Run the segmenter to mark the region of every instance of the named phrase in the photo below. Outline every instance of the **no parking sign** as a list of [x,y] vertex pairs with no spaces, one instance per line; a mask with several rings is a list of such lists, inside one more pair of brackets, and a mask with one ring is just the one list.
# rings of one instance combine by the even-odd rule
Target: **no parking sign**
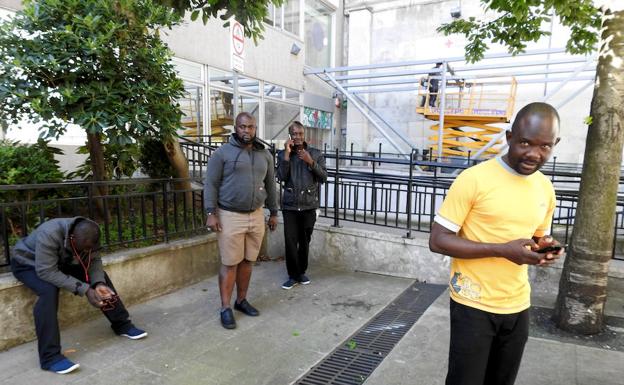
[[230,23],[230,37],[231,65],[231,69],[240,72],[244,72],[244,50],[245,46],[244,29],[242,24],[233,19],[232,19]]

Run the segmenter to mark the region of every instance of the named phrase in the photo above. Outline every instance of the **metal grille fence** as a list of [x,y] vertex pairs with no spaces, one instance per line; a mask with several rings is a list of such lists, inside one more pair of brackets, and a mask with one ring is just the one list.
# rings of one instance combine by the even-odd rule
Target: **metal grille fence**
[[201,185],[187,190],[178,187],[182,179],[134,179],[130,180],[105,182],[72,182],[48,184],[9,186],[0,186],[0,267],[9,263],[9,250],[19,238],[27,235],[38,225],[49,219],[59,217],[85,216],[96,220],[100,225],[102,233],[101,244],[107,250],[133,246],[141,246],[167,241],[173,238],[194,233],[205,232],[203,209],[203,193]]

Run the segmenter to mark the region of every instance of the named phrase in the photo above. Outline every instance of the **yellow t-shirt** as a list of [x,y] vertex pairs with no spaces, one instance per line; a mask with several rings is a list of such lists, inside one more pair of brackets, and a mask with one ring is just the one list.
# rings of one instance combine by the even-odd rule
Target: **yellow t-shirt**
[[[468,240],[487,243],[505,243],[519,238],[527,239],[548,234],[556,202],[554,189],[551,182],[539,171],[527,176],[519,174],[505,163],[502,158],[497,157],[463,171],[452,184],[435,220],[439,224]],[[452,299],[459,303],[492,313],[505,314],[517,313],[530,307],[530,290],[527,265],[518,265],[505,258],[493,257],[470,259],[452,258],[449,288]]]

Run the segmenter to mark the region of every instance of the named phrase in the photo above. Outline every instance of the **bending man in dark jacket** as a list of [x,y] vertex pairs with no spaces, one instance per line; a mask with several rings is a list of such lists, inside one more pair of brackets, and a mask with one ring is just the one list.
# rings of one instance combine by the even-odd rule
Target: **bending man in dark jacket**
[[324,155],[319,150],[308,146],[305,140],[304,126],[296,120],[289,128],[290,139],[286,142],[285,147],[278,155],[278,178],[284,185],[282,201],[282,210],[284,222],[285,250],[286,263],[289,279],[282,285],[283,289],[289,290],[297,284],[309,284],[311,280],[305,275],[308,265],[309,244],[316,219],[316,210],[319,206],[319,184],[327,181],[327,174]]
[[237,289],[237,297],[234,308],[250,316],[256,316],[260,313],[246,300],[252,269],[252,264],[257,258],[265,231],[263,203],[270,209],[268,224],[271,231],[275,230],[277,223],[276,184],[274,176],[274,162],[272,156],[256,138],[256,125],[255,118],[247,112],[242,112],[235,119],[235,131],[228,143],[223,145],[210,156],[204,187],[204,197],[207,214],[207,225],[212,231],[216,231],[221,259],[221,266],[219,276],[219,286],[222,304],[220,316],[223,327],[233,329],[236,325],[231,307],[231,298],[235,282]]
[[92,305],[101,309],[104,315],[108,318],[115,333],[132,339],[138,339],[148,336],[146,332],[135,327],[129,319],[129,315],[118,296],[107,274],[103,271],[101,259],[98,252],[100,235],[99,226],[91,220],[81,217],[52,219],[42,224],[34,231],[16,244],[11,262],[11,268],[14,276],[37,294],[38,298],[34,307],[34,317],[41,368],[61,374],[68,373],[80,367],[61,355],[59,324],[57,316],[59,292],[59,287],[78,295],[85,296]]

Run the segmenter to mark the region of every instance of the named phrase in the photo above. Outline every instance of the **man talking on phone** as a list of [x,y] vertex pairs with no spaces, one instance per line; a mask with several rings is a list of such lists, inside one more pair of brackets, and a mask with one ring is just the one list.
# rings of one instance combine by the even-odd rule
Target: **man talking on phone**
[[308,264],[309,245],[316,220],[316,210],[319,206],[319,184],[327,181],[327,174],[324,157],[321,151],[310,146],[305,141],[305,132],[304,127],[300,122],[296,121],[289,126],[289,139],[285,144],[285,149],[278,154],[278,163],[277,174],[278,178],[283,185],[282,210],[284,223],[285,253],[286,266],[289,278],[283,283],[282,288],[288,290],[299,284],[307,285],[311,281],[306,275]]
[[549,158],[555,145],[559,142],[559,115],[553,107],[545,103],[531,103],[520,110],[506,136],[509,147],[507,154],[481,163],[462,172],[452,184],[432,226],[429,244],[431,250],[452,257],[449,283],[451,331],[448,370],[445,385],[512,385],[517,375],[529,329],[530,286],[528,279],[528,265],[546,266],[555,262],[565,250],[538,253],[540,249],[559,244],[548,234],[556,202],[553,184],[539,170]]

